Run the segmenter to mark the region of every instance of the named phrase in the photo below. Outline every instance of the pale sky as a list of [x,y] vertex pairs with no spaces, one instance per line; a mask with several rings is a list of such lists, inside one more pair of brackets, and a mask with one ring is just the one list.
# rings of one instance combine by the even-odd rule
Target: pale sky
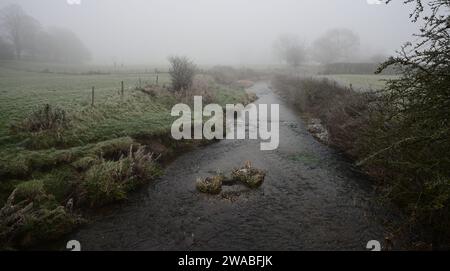
[[129,64],[156,64],[165,63],[168,55],[186,55],[201,65],[227,64],[232,65],[262,65],[276,62],[273,52],[273,42],[280,34],[293,34],[299,36],[307,45],[329,28],[349,28],[360,35],[362,46],[361,56],[379,53],[390,54],[411,38],[417,27],[410,22],[409,15],[412,7],[403,5],[401,0],[388,5],[383,4],[377,5],[375,0],[81,0],[80,5],[68,4],[78,0],[0,0],[0,7],[10,3],[20,4],[26,12],[37,19],[46,27],[56,26],[69,28],[78,34],[92,53],[94,62],[111,63],[115,60]]

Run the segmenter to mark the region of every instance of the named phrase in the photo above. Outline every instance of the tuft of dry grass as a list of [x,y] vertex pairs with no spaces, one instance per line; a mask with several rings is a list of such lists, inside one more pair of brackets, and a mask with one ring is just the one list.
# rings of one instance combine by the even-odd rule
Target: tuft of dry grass
[[86,191],[88,203],[92,206],[101,206],[113,202],[125,199],[128,193],[144,183],[157,177],[161,172],[152,153],[147,153],[144,147],[140,146],[135,152],[131,146],[127,157],[122,156],[116,161],[105,160],[101,158],[91,166],[87,172],[82,186]]
[[196,75],[194,78],[193,83],[191,88],[188,92],[188,101],[192,101],[194,96],[202,96],[203,98],[203,102],[206,104],[212,103],[216,101],[217,99],[216,94],[214,88],[214,84],[215,84],[214,80],[211,76],[205,75]]
[[266,175],[266,172],[262,170],[253,167],[250,161],[246,161],[244,167],[241,168],[237,168],[232,171],[231,176],[232,180],[241,183],[250,188],[256,188],[260,187],[263,183]]
[[222,184],[225,178],[221,175],[217,175],[215,176],[203,178],[198,178],[196,182],[196,187],[200,192],[208,194],[219,194],[222,190]]
[[32,112],[27,115],[21,122],[11,125],[11,130],[14,132],[21,132],[36,133],[48,131],[57,132],[63,130],[69,126],[70,119],[67,114],[65,110],[59,107],[48,104],[44,104],[35,108]]

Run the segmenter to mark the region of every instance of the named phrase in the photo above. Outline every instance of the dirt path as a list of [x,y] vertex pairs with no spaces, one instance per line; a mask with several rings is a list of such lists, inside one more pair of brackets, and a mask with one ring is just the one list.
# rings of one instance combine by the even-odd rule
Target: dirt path
[[[316,141],[309,135],[297,114],[283,103],[264,83],[258,83],[252,89],[260,98],[257,103],[280,103],[280,148],[274,151],[260,151],[259,141],[237,140],[227,140],[195,150],[180,157],[167,167],[165,176],[131,198],[129,202],[102,216],[70,237],[81,242],[83,250],[291,250],[364,250],[368,240],[384,240],[385,230],[382,221],[395,215],[381,211],[373,205],[374,199],[369,181],[351,170],[352,166],[332,150]],[[254,166],[267,170],[268,174],[262,187],[256,190],[247,190],[241,187],[228,188],[222,196],[211,196],[198,193],[195,188],[195,179],[200,176],[206,176],[218,170],[227,171],[242,164],[246,160],[251,160]]]

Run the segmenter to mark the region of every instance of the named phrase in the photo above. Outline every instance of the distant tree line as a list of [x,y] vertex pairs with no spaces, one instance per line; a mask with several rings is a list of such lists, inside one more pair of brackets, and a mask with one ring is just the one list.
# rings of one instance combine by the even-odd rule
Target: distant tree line
[[295,35],[285,34],[280,36],[274,43],[274,49],[277,56],[281,61],[292,67],[296,68],[308,61],[318,63],[329,69],[336,69],[342,67],[345,69],[355,70],[361,68],[370,73],[374,73],[379,65],[388,57],[380,55],[375,55],[364,61],[374,65],[361,65],[365,67],[360,67],[349,65],[358,61],[358,54],[360,50],[360,37],[350,29],[342,28],[335,28],[327,31],[312,42],[310,46],[306,46],[304,41]]
[[5,7],[0,10],[0,59],[22,59],[44,61],[72,63],[84,62],[90,59],[90,52],[76,34],[67,29],[61,28],[56,28],[44,29],[40,22],[26,13],[19,5],[13,4]]

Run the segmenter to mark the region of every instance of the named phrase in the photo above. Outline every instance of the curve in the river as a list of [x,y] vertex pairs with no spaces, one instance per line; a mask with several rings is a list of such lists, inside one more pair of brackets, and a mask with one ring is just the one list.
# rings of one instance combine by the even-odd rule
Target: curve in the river
[[[303,123],[294,110],[290,108],[271,91],[267,84],[261,82],[251,88],[260,97],[256,103],[270,104],[275,103],[280,104],[280,147],[273,151],[261,151],[259,141],[253,140],[226,140],[194,150],[181,156],[168,166],[162,178],[150,184],[148,188],[132,196],[127,203],[96,218],[93,222],[69,237],[80,241],[84,250],[336,250],[364,250],[369,239],[383,241],[386,231],[383,221],[396,215],[382,210],[377,206],[370,182],[365,177],[352,170],[352,165],[333,150],[317,142],[307,132]],[[242,187],[227,187],[222,195],[214,196],[197,193],[195,186],[196,177],[209,175],[219,169],[227,173],[247,160],[251,160],[254,166],[267,170],[266,179],[262,187],[256,190],[248,190]]]

